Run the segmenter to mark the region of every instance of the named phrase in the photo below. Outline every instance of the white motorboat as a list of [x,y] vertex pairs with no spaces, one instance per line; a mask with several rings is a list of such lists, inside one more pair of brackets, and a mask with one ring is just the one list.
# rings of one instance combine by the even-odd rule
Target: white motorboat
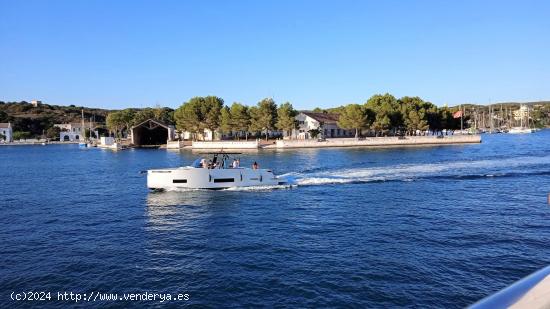
[[192,165],[183,167],[147,170],[147,187],[152,190],[159,191],[184,188],[193,189],[223,189],[235,187],[249,187],[291,185],[288,179],[275,176],[272,170],[258,168],[256,162],[253,168],[245,168],[238,166],[233,166],[228,160],[230,155],[239,153],[214,153],[212,159],[208,161],[204,158],[199,158],[194,161]]
[[509,130],[508,133],[513,134],[519,134],[532,133],[536,132],[532,129],[527,127],[514,127]]

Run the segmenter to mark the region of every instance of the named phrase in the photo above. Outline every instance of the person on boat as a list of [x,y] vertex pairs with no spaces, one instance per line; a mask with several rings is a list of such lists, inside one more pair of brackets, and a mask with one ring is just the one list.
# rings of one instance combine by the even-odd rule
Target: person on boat
[[237,159],[234,159],[232,164],[232,168],[238,168],[239,166],[239,161],[238,163]]
[[206,160],[207,159],[202,158],[200,162],[200,167],[204,168],[208,168],[208,166]]
[[255,170],[259,168],[259,166],[257,162],[255,161],[252,166],[253,169]]

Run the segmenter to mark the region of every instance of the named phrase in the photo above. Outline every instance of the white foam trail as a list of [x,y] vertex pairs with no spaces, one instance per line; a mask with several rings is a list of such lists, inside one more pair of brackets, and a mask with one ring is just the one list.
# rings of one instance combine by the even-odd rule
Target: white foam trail
[[268,191],[280,189],[287,189],[292,187],[296,185],[293,185],[288,184],[286,185],[280,185],[262,186],[258,186],[238,187],[232,187],[224,189],[222,190],[227,191]]
[[472,174],[485,174],[489,177],[494,177],[494,169],[500,169],[504,172],[508,172],[528,166],[543,164],[550,164],[550,156],[540,157],[528,157],[519,157],[502,159],[467,161],[458,161],[439,163],[411,164],[403,164],[378,167],[363,167],[307,173],[290,173],[282,176],[295,176],[297,185],[314,185],[359,182],[383,181],[394,180],[412,181],[416,178],[434,176],[458,176]]

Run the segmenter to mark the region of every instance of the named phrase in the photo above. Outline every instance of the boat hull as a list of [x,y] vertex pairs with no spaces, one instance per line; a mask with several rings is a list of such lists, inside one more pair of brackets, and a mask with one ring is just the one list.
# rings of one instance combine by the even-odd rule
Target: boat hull
[[270,186],[283,185],[287,184],[287,180],[275,176],[271,170],[263,169],[235,168],[237,169],[208,169],[204,168],[182,167],[184,168],[163,169],[147,170],[147,188],[154,190],[165,190],[186,188],[191,189],[223,189],[235,187]]
[[508,133],[513,134],[519,134],[534,133],[534,130],[530,128],[511,128]]

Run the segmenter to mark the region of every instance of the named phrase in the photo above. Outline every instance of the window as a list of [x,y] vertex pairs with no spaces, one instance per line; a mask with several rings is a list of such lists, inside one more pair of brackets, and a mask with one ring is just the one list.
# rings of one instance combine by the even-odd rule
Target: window
[[187,183],[187,179],[173,179],[173,183]]
[[219,179],[214,179],[214,183],[221,183],[230,182],[234,182],[234,178],[217,178]]

